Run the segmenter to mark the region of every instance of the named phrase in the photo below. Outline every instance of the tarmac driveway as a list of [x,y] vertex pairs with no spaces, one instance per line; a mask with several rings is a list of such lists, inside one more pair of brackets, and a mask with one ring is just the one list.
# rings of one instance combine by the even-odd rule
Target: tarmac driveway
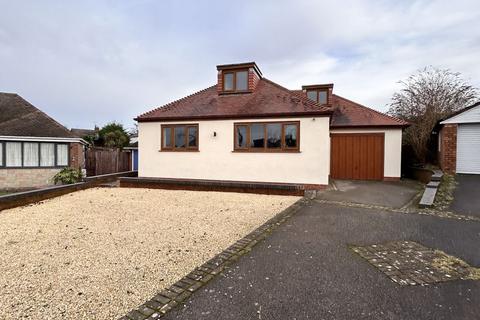
[[450,209],[455,212],[467,215],[475,216],[480,217],[480,175],[473,175],[458,174],[456,177],[457,185],[454,192],[454,199],[451,204]]
[[421,186],[418,182],[411,180],[404,180],[396,182],[363,181],[357,180],[335,180],[327,190],[318,193],[318,199],[331,201],[348,202],[374,205],[386,207],[400,208],[408,204],[422,190]]
[[367,245],[402,240],[411,240],[431,248],[437,248],[462,259],[474,266],[480,266],[480,223],[412,214],[405,214],[376,210],[336,206],[313,201],[311,205],[304,207],[266,239],[219,277],[215,279],[193,295],[187,304],[166,315],[165,319],[364,319],[477,319],[480,312],[480,281],[466,280],[457,280],[426,286],[399,286],[359,256],[348,249],[348,244]]

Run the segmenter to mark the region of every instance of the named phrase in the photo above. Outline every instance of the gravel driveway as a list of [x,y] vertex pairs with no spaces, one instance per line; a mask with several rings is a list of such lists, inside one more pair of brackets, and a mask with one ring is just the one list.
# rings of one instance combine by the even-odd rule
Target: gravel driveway
[[96,188],[77,192],[45,201],[39,204],[2,211],[0,217],[0,319],[115,319],[147,300],[163,288],[173,283],[182,276],[296,201],[299,197],[273,196],[230,193],[155,190],[121,188],[103,189]]

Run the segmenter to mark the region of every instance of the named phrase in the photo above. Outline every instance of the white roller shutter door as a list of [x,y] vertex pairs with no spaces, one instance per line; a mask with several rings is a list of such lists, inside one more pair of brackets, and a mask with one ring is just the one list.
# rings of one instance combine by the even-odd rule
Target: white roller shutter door
[[474,174],[480,174],[480,124],[458,124],[457,141],[457,173]]

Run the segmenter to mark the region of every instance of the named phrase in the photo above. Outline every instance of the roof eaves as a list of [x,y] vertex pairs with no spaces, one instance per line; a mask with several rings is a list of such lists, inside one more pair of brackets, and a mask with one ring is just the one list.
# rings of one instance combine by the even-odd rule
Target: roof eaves
[[136,121],[143,122],[155,122],[162,121],[166,122],[175,121],[205,120],[218,120],[241,119],[268,118],[273,118],[298,117],[321,116],[330,116],[332,112],[331,110],[319,110],[317,111],[291,112],[275,113],[268,113],[246,114],[232,114],[230,115],[226,114],[208,115],[188,116],[166,117],[151,117],[139,119]]

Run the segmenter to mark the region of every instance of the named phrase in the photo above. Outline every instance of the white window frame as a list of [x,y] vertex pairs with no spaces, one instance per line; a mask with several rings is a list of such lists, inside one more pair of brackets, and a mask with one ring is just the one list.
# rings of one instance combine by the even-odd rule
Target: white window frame
[[[66,142],[53,142],[33,141],[35,140],[29,141],[7,140],[0,140],[0,147],[1,151],[0,155],[1,159],[0,164],[0,169],[11,169],[32,168],[62,168],[70,166],[70,143]],[[12,143],[21,143],[21,166],[7,166],[6,159],[6,145],[11,142]],[[38,153],[39,151],[38,160],[38,165],[34,166],[29,166],[25,165],[24,148],[24,143],[38,143]],[[54,161],[52,166],[41,166],[41,144],[54,144]],[[67,163],[65,166],[64,164],[60,165],[58,163],[58,145],[67,145]]]

